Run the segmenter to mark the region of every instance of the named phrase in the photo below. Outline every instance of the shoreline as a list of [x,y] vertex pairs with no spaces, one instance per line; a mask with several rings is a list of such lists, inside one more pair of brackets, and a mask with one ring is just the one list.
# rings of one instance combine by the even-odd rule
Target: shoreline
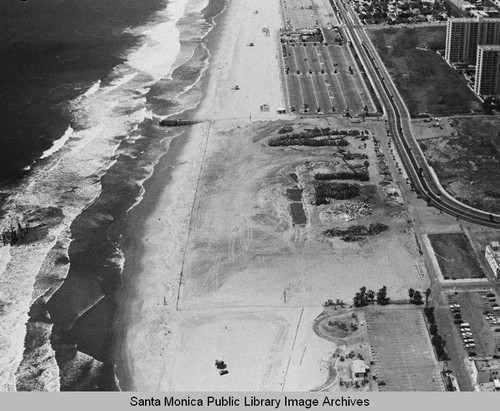
[[[279,47],[274,35],[283,24],[279,1],[262,0],[252,4],[239,0],[228,3],[223,13],[216,17],[216,25],[205,39],[210,55],[209,65],[199,82],[203,95],[199,106],[192,111],[194,119],[209,120],[194,126],[182,135],[159,162],[150,178],[144,185],[145,189],[143,201],[130,212],[124,249],[125,263],[122,277],[124,284],[117,300],[120,307],[115,320],[115,357],[118,364],[117,373],[122,390],[159,391],[168,390],[175,376],[168,371],[172,364],[171,356],[179,344],[182,333],[182,312],[177,310],[178,299],[181,294],[179,287],[183,284],[182,269],[197,193],[197,189],[206,151],[208,156],[213,154],[207,140],[209,135],[249,124],[249,120],[266,120],[287,119],[285,115],[276,115],[275,108],[283,105],[283,91],[279,70]],[[271,26],[273,37],[266,37],[261,32],[262,26]],[[272,109],[264,113],[258,106],[267,102]],[[255,42],[257,47],[247,47],[249,41]],[[239,91],[234,90],[234,84],[241,86]],[[261,59],[263,52],[268,58]]]
[[[130,306],[130,302],[135,303],[140,299],[138,291],[137,278],[134,278],[134,273],[141,271],[141,257],[144,253],[145,248],[142,241],[148,231],[145,227],[145,223],[154,212],[162,203],[162,197],[170,198],[166,193],[171,189],[173,176],[176,170],[172,164],[178,164],[181,157],[187,151],[190,141],[199,130],[200,125],[196,125],[186,129],[171,141],[168,150],[157,163],[153,172],[149,179],[144,182],[143,187],[144,191],[142,201],[130,211],[127,223],[126,237],[124,241],[123,252],[125,259],[125,265],[122,273],[123,285],[116,298],[118,307],[117,313],[114,323],[114,355],[117,366],[116,372],[120,385],[120,390],[132,390],[133,382],[130,370],[132,360],[128,354],[125,339],[127,325],[138,323],[141,314],[136,312]],[[220,32],[223,28],[225,14],[228,6],[225,4],[222,11],[209,19],[216,25],[203,40],[212,57],[215,48],[219,43]],[[187,117],[197,117],[202,109],[207,96],[213,62],[209,61],[209,65],[207,69],[202,75],[199,82],[203,96],[199,104],[196,108],[183,112]],[[206,9],[210,9],[214,0],[210,0],[209,4]]]

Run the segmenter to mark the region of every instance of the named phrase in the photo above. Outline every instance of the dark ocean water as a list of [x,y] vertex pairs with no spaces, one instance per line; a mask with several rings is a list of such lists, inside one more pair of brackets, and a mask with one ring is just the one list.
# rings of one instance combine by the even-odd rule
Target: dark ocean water
[[24,2],[17,0],[0,0],[0,125],[0,186],[10,183],[24,174],[23,169],[31,164],[63,134],[71,120],[68,102],[84,92],[97,80],[104,77],[123,60],[123,53],[139,40],[138,36],[124,33],[125,28],[141,25],[151,17],[154,12],[164,7],[165,0],[31,0]]
[[[13,50],[10,58],[25,61],[33,76],[28,85],[24,77],[12,70],[7,72],[11,80],[6,86],[20,89],[19,95],[11,96],[10,113],[18,113],[16,119],[9,118],[8,128],[15,130],[0,137],[11,153],[1,152],[2,159],[9,158],[11,163],[0,176],[15,191],[16,183],[24,173],[24,179],[33,178],[30,171],[23,171],[71,127],[75,131],[66,147],[45,161],[55,163],[66,155],[95,150],[117,145],[112,157],[102,157],[108,164],[99,179],[100,192],[71,222],[71,243],[68,250],[70,264],[67,278],[45,306],[54,324],[52,340],[57,355],[73,347],[113,368],[118,357],[114,351],[116,332],[114,325],[117,307],[116,296],[123,282],[122,272],[126,257],[122,251],[128,230],[130,209],[151,196],[146,187],[156,166],[165,179],[165,162],[171,150],[178,151],[185,135],[182,129],[165,129],[158,126],[158,118],[195,109],[203,94],[201,77],[208,64],[209,53],[205,36],[224,7],[226,0],[211,0],[201,13],[197,11],[186,14],[177,21],[179,37],[160,38],[168,44],[178,42],[180,46],[172,74],[154,68],[155,58],[164,51],[155,52],[154,40],[145,50],[141,45],[144,39],[128,28],[145,26],[150,36],[167,21],[165,14],[154,13],[170,5],[165,1],[132,0],[96,1],[30,0],[35,6],[27,19],[22,12],[25,3],[7,8],[10,18],[36,22],[40,35],[27,36],[18,46],[15,40],[16,25],[10,22],[10,40]],[[95,375],[99,390],[113,388],[112,374],[107,380]],[[75,390],[74,380],[62,378],[62,390]],[[191,6],[205,3],[201,0],[171,0],[171,4],[183,2]],[[52,19],[56,21],[54,29],[44,30]],[[85,172],[78,170],[84,177],[78,184],[85,189]],[[141,71],[141,64],[150,60],[152,64]],[[10,66],[2,52],[2,66]],[[40,5],[43,1],[51,6],[48,11]],[[42,13],[39,22],[35,7]],[[86,91],[88,96],[74,100]],[[7,109],[2,115],[8,117]]]
[[[158,187],[158,179],[169,179],[168,163],[181,148],[186,134],[182,128],[168,130],[157,126],[160,118],[181,113],[187,115],[198,106],[203,94],[203,75],[209,61],[211,40],[205,37],[214,25],[214,18],[224,10],[225,0],[128,0],[0,0],[0,184],[0,204],[7,213],[9,206],[16,207],[16,202],[8,198],[32,187],[41,187],[61,213],[71,217],[71,243],[67,244],[70,265],[66,280],[46,303],[42,296],[35,305],[45,307],[54,325],[51,341],[61,367],[72,347],[102,362],[112,370],[120,357],[114,350],[120,329],[115,324],[117,313],[117,293],[123,284],[124,244],[130,237],[130,210],[144,202],[146,209],[154,203],[159,193],[148,191],[149,186]],[[105,376],[96,374],[94,387],[105,390],[114,388],[114,374],[107,372]],[[86,389],[70,376],[61,376],[62,390]],[[31,213],[46,205],[20,199],[24,204],[17,213]],[[167,25],[185,5],[189,11],[177,20],[175,31]],[[50,150],[63,135],[69,136],[57,150]],[[133,282],[132,272],[126,281]],[[148,179],[157,183],[148,185]]]

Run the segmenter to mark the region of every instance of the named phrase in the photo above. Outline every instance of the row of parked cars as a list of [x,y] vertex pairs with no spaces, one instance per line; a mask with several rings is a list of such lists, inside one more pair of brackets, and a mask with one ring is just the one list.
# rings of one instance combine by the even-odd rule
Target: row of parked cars
[[493,326],[500,325],[500,309],[499,305],[496,301],[496,295],[492,292],[483,292],[481,294],[483,306],[483,314],[488,322]]
[[476,345],[471,331],[470,324],[465,322],[461,322],[460,304],[455,303],[454,304],[450,304],[450,308],[454,317],[456,323],[458,323],[463,343],[465,348],[468,352],[470,356],[475,356]]

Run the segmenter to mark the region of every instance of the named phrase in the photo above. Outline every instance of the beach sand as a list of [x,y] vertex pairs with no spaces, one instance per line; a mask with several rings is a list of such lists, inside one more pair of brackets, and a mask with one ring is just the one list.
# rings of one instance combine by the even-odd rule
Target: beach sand
[[[212,48],[206,93],[196,117],[207,121],[192,127],[186,144],[178,149],[171,147],[172,171],[165,176],[170,180],[152,205],[142,204],[142,213],[146,208],[149,216],[136,231],[141,236],[131,241],[124,272],[133,272],[133,287],[124,290],[123,322],[127,323],[121,352],[129,370],[122,370],[122,383],[126,388],[143,391],[182,389],[277,389],[276,380],[269,376],[269,383],[263,385],[258,378],[255,386],[249,385],[252,375],[243,375],[228,386],[216,386],[201,375],[190,383],[181,379],[179,374],[171,372],[173,367],[182,368],[182,362],[191,367],[189,375],[201,368],[213,371],[214,353],[198,358],[190,357],[174,359],[180,343],[184,345],[187,337],[192,344],[204,344],[207,338],[220,338],[213,331],[222,324],[219,319],[214,323],[211,316],[200,319],[206,328],[186,328],[197,334],[189,338],[182,330],[185,323],[193,322],[192,315],[176,310],[180,277],[186,244],[188,240],[191,215],[208,141],[211,134],[245,125],[251,121],[283,118],[287,116],[276,114],[276,107],[284,106],[284,97],[279,72],[277,32],[282,25],[279,0],[256,0],[251,2],[235,0],[230,1],[218,28],[216,51]],[[228,347],[241,347],[242,342],[250,347],[255,341],[246,338],[253,333],[256,338],[272,329],[274,334],[269,334],[263,351],[269,350],[282,340],[290,325],[283,317],[256,314],[253,322],[245,325],[247,333],[241,332],[237,313],[230,313],[224,323],[234,330],[227,340]],[[262,27],[269,27],[270,36],[263,36]],[[259,107],[267,103],[271,109],[264,113]],[[195,347],[185,347],[187,352],[196,352]],[[210,367],[205,368],[205,362],[210,363]],[[238,84],[239,90],[232,89]]]
[[[292,183],[288,175],[308,163],[333,161],[335,155],[325,147],[314,150],[301,147],[271,148],[261,140],[275,134],[289,116],[276,114],[276,108],[284,105],[285,94],[281,82],[277,33],[282,24],[280,0],[232,0],[217,29],[217,47],[213,47],[204,100],[196,115],[203,122],[190,129],[185,145],[173,146],[146,186],[144,201],[132,211],[129,244],[125,251],[125,282],[117,328],[124,328],[119,341],[119,377],[122,388],[141,391],[248,391],[313,390],[327,381],[334,344],[317,337],[312,327],[314,320],[323,310],[323,302],[336,297],[348,302],[361,286],[376,290],[387,284],[391,298],[406,298],[409,285],[419,290],[428,285],[423,278],[414,236],[409,228],[403,206],[383,206],[383,196],[375,187],[379,181],[372,142],[364,150],[354,138],[349,149],[369,152],[371,175],[377,210],[360,223],[386,221],[391,223],[391,231],[362,244],[330,241],[320,235],[324,227],[310,201],[303,201],[310,222],[304,228],[292,224],[285,186]],[[338,116],[325,119],[296,119],[305,127],[357,128]],[[220,376],[214,365],[214,358],[223,358],[228,366],[229,375]],[[378,133],[384,130],[382,123],[371,126]],[[263,36],[262,27],[270,27],[270,37]],[[260,111],[261,104],[270,104],[269,112]]]

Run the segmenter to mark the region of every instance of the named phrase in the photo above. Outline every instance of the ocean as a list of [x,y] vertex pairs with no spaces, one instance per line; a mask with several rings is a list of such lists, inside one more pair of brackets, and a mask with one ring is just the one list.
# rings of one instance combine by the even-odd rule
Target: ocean
[[[203,95],[203,76],[211,55],[205,39],[226,5],[226,0],[31,0],[26,2],[2,0],[0,4],[0,115],[2,126],[0,133],[0,198],[1,204],[0,227],[6,228],[14,221],[36,225],[49,216],[60,214],[57,247],[67,249],[67,258],[53,264],[67,264],[68,276],[53,295],[40,297],[36,304],[44,306],[54,325],[51,340],[59,364],[63,369],[68,347],[73,347],[113,369],[116,364],[114,320],[117,308],[116,295],[121,286],[124,263],[123,243],[130,211],[143,200],[144,186],[160,160],[182,144],[184,129],[159,128],[159,120],[174,115],[186,115],[197,107]],[[95,376],[94,389],[118,389],[113,374],[107,378]],[[70,375],[61,375],[61,390],[85,389]],[[31,321],[37,321],[38,310],[31,310]]]

